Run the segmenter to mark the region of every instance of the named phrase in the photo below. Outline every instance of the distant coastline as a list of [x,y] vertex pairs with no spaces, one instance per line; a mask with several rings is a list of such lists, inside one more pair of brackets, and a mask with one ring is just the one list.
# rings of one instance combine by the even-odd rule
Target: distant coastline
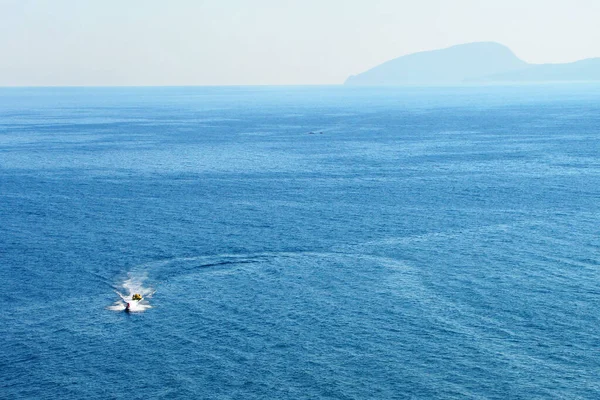
[[591,58],[571,63],[555,64],[530,64],[520,59],[506,46],[493,42],[480,42],[460,45],[438,50],[416,53],[393,59],[357,75],[351,76],[345,81],[344,85],[361,86],[435,85],[452,85],[470,83],[498,84],[515,83],[592,82],[600,82],[600,58]]

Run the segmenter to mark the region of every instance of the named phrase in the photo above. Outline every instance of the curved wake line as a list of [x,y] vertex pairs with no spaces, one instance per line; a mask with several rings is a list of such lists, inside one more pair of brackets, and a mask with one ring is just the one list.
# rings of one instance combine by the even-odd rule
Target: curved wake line
[[131,276],[136,275],[134,271],[139,270],[145,271],[137,278],[138,282],[136,289],[143,295],[141,281],[145,280],[148,272],[152,273],[153,279],[159,282],[165,282],[170,278],[169,273],[165,274],[162,268],[169,266],[175,263],[184,263],[193,262],[193,264],[182,266],[182,270],[189,272],[190,270],[207,269],[219,270],[238,265],[259,264],[262,262],[267,262],[272,259],[282,258],[309,257],[350,257],[356,259],[362,259],[377,260],[384,266],[395,269],[407,269],[408,267],[403,261],[392,258],[364,253],[359,253],[344,251],[321,252],[317,251],[283,251],[279,252],[232,253],[214,254],[206,254],[195,256],[176,257],[151,261],[135,266],[129,274],[131,278],[124,282],[124,285],[136,285],[135,280],[132,281]]
[[[179,257],[150,261],[133,267],[128,274],[128,278],[123,281],[118,287],[112,287],[120,299],[106,308],[113,311],[125,311],[128,303],[131,305],[128,311],[139,312],[152,308],[148,301],[155,292],[153,288],[144,284],[148,277],[148,273],[153,274],[153,280],[157,280],[161,285],[169,285],[168,281],[174,276],[190,274],[202,269],[226,270],[236,265],[260,264],[262,261],[267,262],[272,259],[282,258],[287,259],[293,259],[299,257],[314,257],[318,258],[339,257],[349,257],[353,259],[372,260],[384,267],[399,271],[409,272],[412,268],[400,260],[375,255],[342,251],[323,252],[313,251],[284,251],[280,252],[232,253]],[[173,275],[162,269],[176,263],[187,263],[192,261],[192,264],[183,266],[177,274]],[[137,293],[141,294],[144,300],[137,302],[131,297]]]

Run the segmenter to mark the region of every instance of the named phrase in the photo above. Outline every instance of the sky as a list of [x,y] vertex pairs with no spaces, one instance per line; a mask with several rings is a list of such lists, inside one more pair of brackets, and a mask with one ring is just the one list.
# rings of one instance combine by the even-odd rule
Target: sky
[[297,0],[0,0],[0,86],[42,86],[235,85],[299,85],[340,84],[348,77],[402,55],[476,41],[495,41],[508,46],[521,58],[530,63],[559,63],[600,56],[600,0]]

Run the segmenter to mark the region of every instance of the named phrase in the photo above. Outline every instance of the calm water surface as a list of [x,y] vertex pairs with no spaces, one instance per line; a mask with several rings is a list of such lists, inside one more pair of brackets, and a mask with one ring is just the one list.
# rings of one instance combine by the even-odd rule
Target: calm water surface
[[[299,88],[178,88],[0,89],[0,398],[73,399],[148,398],[265,399],[487,399],[600,399],[600,86],[560,86],[378,89],[331,87]],[[143,290],[151,308],[138,314],[118,311],[119,291],[125,295]]]

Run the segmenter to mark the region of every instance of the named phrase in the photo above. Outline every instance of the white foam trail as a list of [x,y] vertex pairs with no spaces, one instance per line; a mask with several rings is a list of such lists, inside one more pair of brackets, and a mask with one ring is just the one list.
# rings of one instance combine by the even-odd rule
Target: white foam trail
[[[142,312],[150,308],[152,308],[148,301],[156,291],[150,287],[145,287],[143,284],[147,277],[146,275],[136,276],[129,274],[129,278],[124,281],[120,286],[124,289],[124,293],[115,289],[115,293],[122,299],[117,301],[112,305],[106,308],[113,311],[125,311],[127,303],[130,303],[129,312]],[[132,298],[135,293],[140,293],[144,299],[140,301],[137,301]]]

